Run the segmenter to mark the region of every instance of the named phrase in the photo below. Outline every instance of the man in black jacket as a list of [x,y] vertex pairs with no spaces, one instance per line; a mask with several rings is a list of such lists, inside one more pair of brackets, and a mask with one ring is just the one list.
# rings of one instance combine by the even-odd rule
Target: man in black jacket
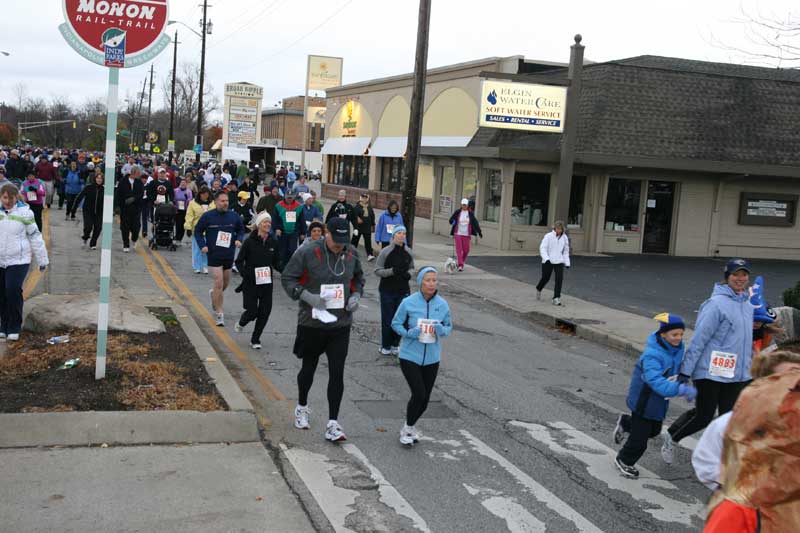
[[120,211],[120,227],[122,235],[123,247],[123,252],[129,252],[131,240],[136,245],[140,229],[140,215],[144,198],[144,186],[141,179],[143,171],[139,165],[132,165],[131,172],[128,176],[123,176],[117,187],[116,194],[116,203],[119,207]]
[[354,222],[353,213],[353,206],[346,201],[346,190],[339,190],[337,200],[330,208],[325,220],[327,225],[332,218],[337,217],[344,219],[350,222]]
[[97,173],[90,176],[93,182],[84,187],[74,202],[71,214],[73,218],[78,207],[83,199],[83,223],[84,227],[82,239],[84,249],[88,242],[91,249],[95,250],[99,236],[101,232],[103,223],[104,181],[104,177],[102,173]]
[[354,228],[351,243],[357,250],[359,239],[363,238],[365,249],[367,253],[367,261],[373,261],[375,258],[372,247],[372,233],[374,229],[376,220],[373,209],[369,203],[369,195],[363,192],[360,197],[360,201],[354,206],[352,223]]

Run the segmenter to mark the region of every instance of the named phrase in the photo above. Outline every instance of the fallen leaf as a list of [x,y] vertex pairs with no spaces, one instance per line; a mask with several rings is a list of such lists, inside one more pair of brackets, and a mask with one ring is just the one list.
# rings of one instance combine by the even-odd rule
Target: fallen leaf
[[387,431],[386,429],[382,427],[378,427],[377,429],[376,427],[376,431],[381,432],[382,432],[382,433]]
[[99,446],[102,448],[107,448],[110,446],[106,443],[103,443]]
[[207,360],[205,361],[210,362],[216,362],[217,360],[217,358],[209,357],[205,359]]
[[263,499],[263,497],[261,496],[256,496],[256,501],[262,501]]

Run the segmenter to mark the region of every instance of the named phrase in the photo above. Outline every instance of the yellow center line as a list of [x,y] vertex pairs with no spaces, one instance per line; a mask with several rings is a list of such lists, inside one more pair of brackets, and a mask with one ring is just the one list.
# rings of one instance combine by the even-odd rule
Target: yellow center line
[[[29,273],[23,285],[23,299],[28,300],[38,284],[43,274],[37,268]],[[43,217],[42,233],[46,249],[50,252],[49,214],[50,210],[48,209],[43,212]]]
[[161,274],[152,260],[144,250],[148,247],[143,243],[136,247],[137,254],[141,256],[149,273],[159,288],[169,295],[174,301],[179,302],[180,299]]
[[217,326],[214,319],[205,306],[201,304],[192,292],[157,251],[148,251],[160,265],[173,284],[208,325],[210,329],[228,349],[248,372],[258,383],[269,399],[276,401],[285,401],[286,397],[253,363],[236,342],[224,329]]

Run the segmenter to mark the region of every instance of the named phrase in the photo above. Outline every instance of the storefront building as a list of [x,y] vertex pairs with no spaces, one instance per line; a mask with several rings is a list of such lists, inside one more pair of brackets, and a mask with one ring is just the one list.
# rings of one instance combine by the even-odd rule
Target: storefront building
[[[584,66],[584,88],[580,98],[574,172],[567,223],[573,249],[580,252],[615,253],[656,253],[686,256],[735,256],[800,259],[800,228],[797,224],[797,207],[800,188],[800,72],[646,56]],[[463,197],[469,199],[484,232],[483,244],[502,249],[537,250],[540,240],[553,224],[561,135],[476,127],[481,80],[495,72],[564,78],[567,70],[515,57],[480,61],[429,71],[418,194],[418,208],[429,198],[428,210],[417,209],[431,218],[434,233],[449,234],[448,218]],[[323,147],[326,187],[330,192],[342,185],[368,190],[379,205],[399,190],[410,99],[410,77],[402,76],[336,88],[328,93],[328,110],[336,102],[339,111],[329,115],[328,130],[333,132]]]

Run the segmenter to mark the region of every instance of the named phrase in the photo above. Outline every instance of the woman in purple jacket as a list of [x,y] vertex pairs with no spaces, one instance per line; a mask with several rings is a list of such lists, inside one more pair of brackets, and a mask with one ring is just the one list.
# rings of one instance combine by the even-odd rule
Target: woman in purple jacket
[[186,177],[179,177],[179,187],[174,189],[174,200],[176,209],[175,230],[174,243],[181,244],[185,231],[184,227],[186,214],[188,206],[193,198],[193,192],[188,188]]

